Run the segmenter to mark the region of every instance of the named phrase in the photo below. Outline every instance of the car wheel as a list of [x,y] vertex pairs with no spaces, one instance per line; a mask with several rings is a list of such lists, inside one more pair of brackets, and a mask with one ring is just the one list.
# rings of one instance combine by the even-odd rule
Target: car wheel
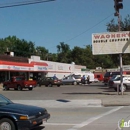
[[9,90],[9,89],[5,84],[3,87],[3,90]]
[[[123,87],[123,92],[125,92],[127,88],[127,86],[125,85],[121,86]],[[120,93],[122,89],[120,84],[119,89]]]
[[33,90],[33,88],[28,88],[29,90]]
[[57,85],[57,87],[60,87],[60,85]]
[[16,128],[12,120],[11,120],[7,118],[4,118],[0,120],[0,130],[16,130]]
[[73,85],[77,85],[77,84],[76,80],[73,84]]
[[19,85],[18,84],[17,88],[20,92],[22,89],[23,88]]

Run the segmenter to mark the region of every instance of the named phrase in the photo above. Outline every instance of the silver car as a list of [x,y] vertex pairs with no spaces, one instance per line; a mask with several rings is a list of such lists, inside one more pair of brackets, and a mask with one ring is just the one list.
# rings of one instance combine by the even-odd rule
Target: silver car
[[80,83],[81,83],[81,75],[70,75],[66,77],[65,76],[62,80],[62,83],[63,85],[68,84],[76,85]]

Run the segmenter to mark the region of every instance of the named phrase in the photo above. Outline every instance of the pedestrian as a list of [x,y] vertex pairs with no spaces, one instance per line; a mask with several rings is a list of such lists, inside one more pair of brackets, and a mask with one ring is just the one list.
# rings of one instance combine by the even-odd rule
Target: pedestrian
[[88,74],[87,79],[87,84],[91,83],[90,82],[90,76]]
[[57,79],[56,74],[54,74],[53,79],[56,80]]
[[85,80],[86,78],[84,74],[81,80],[83,81],[81,81],[83,85],[84,83],[85,85]]

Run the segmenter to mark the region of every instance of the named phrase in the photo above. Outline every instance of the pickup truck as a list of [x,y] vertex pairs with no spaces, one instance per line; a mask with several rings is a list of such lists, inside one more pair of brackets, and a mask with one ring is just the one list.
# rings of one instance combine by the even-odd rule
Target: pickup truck
[[11,79],[7,81],[3,82],[3,90],[9,90],[10,88],[14,88],[14,90],[19,90],[19,91],[25,88],[26,89],[33,90],[33,89],[36,85],[36,81],[32,80],[24,80],[26,79],[22,76],[15,76],[11,77]]

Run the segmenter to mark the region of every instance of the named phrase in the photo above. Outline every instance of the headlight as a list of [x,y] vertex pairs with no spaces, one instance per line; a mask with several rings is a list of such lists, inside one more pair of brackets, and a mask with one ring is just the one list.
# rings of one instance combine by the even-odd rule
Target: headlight
[[20,116],[20,120],[28,120],[28,116],[25,115],[23,116],[24,115]]

